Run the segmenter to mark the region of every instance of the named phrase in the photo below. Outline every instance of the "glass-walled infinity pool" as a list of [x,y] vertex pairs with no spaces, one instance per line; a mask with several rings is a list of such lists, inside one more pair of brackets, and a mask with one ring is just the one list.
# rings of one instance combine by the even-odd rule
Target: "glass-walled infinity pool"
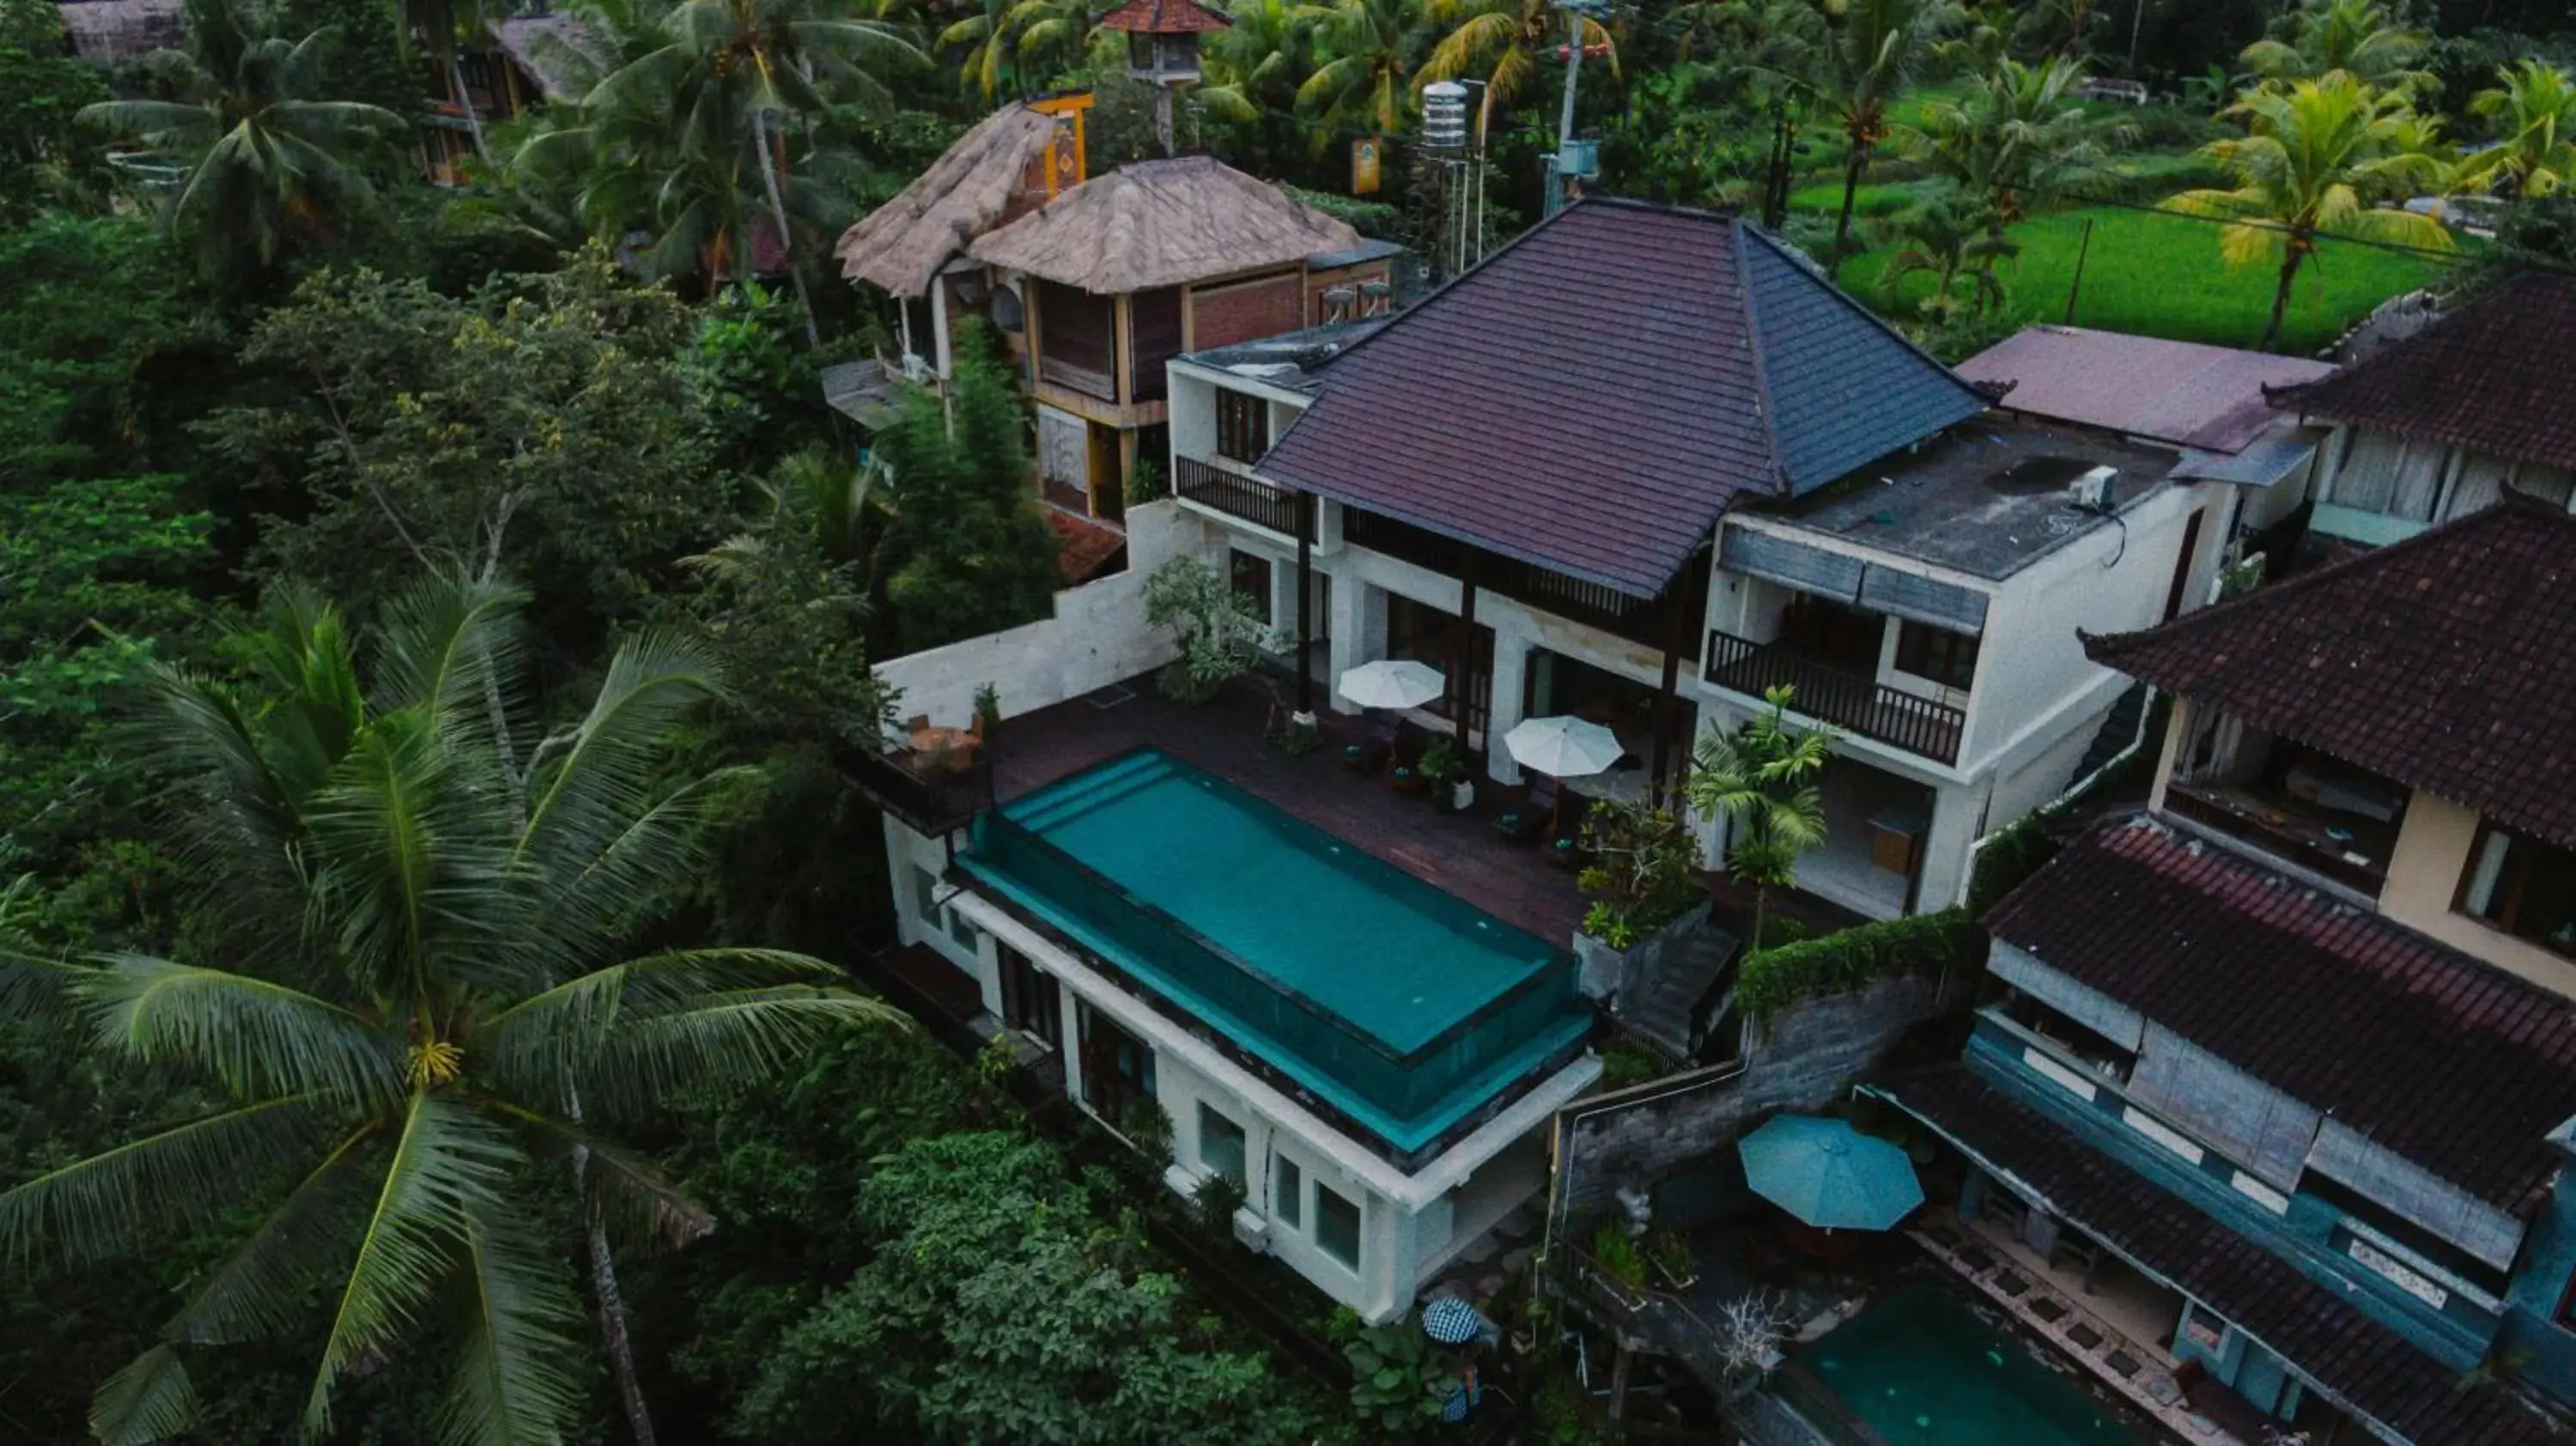
[[1047,921],[1404,1152],[1416,1149],[1585,1036],[1591,1024],[1571,956],[1200,770],[1151,749],[1129,754],[1031,793],[979,819],[960,866],[991,889]]

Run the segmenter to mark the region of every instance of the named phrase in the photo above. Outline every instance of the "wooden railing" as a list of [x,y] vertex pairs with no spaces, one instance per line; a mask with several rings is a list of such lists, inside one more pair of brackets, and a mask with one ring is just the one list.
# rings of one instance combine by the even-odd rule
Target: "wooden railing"
[[2348,858],[2342,847],[2323,845],[2269,821],[2248,806],[2230,799],[2224,792],[2174,782],[2168,789],[2164,806],[2170,812],[2258,848],[2297,867],[2305,869],[2370,898],[2376,898],[2386,886],[2386,868],[2365,859]]
[[1793,711],[1945,764],[1956,763],[1966,716],[1961,708],[1887,686],[1796,655],[1775,644],[1763,644],[1712,629],[1704,662],[1707,683],[1758,699],[1775,686],[1794,688]]
[[1057,356],[1049,355],[1042,350],[1039,359],[1038,374],[1041,382],[1058,386],[1098,400],[1115,403],[1119,399],[1115,379],[1110,373],[1086,367]]
[[1297,495],[1252,477],[1215,466],[1201,460],[1184,457],[1177,459],[1173,490],[1179,496],[1250,523],[1290,537],[1300,536],[1300,510]]
[[961,828],[994,805],[991,763],[980,758],[959,765],[951,755],[933,756],[904,748],[886,752],[845,748],[837,759],[841,773],[865,796],[924,837],[937,838]]

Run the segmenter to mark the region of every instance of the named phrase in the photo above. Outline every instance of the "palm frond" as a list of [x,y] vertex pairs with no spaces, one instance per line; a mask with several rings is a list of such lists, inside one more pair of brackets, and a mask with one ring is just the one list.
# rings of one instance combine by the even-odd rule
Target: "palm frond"
[[361,1108],[391,1100],[401,1093],[400,1065],[379,1028],[344,1009],[290,987],[218,969],[135,955],[110,955],[82,977],[75,992],[91,1018],[95,1042],[104,1050],[138,1061],[182,1064],[208,1072],[239,1096],[298,1094]]
[[485,1099],[479,1102],[489,1111],[515,1124],[539,1153],[578,1160],[584,1197],[615,1239],[637,1246],[677,1248],[702,1238],[716,1229],[715,1217],[640,1156],[555,1115],[503,1100]]
[[528,822],[516,849],[520,858],[540,863],[580,865],[653,805],[654,770],[671,740],[671,730],[695,706],[722,695],[720,667],[712,655],[694,642],[669,633],[649,632],[619,648],[585,718],[571,733],[548,744],[532,773]]
[[324,1120],[314,1101],[290,1096],[226,1109],[161,1131],[41,1175],[0,1194],[0,1260],[27,1263],[41,1249],[75,1268],[142,1247],[148,1235],[162,1229],[212,1225],[245,1195],[319,1144]]
[[831,1035],[858,1026],[908,1025],[908,1016],[878,1000],[805,984],[733,991],[625,1022],[606,1037],[590,1060],[580,1085],[583,1100],[604,1114],[631,1114],[654,1108],[686,1090],[737,1087],[766,1078]]
[[245,1340],[283,1329],[300,1318],[309,1305],[310,1293],[346,1263],[342,1245],[363,1216],[373,1181],[365,1167],[366,1148],[379,1137],[379,1121],[370,1120],[347,1134],[259,1225],[205,1275],[164,1330],[173,1341],[214,1344]]
[[94,1396],[88,1419],[93,1439],[102,1446],[142,1446],[166,1439],[188,1428],[196,1418],[200,1404],[183,1362],[174,1348],[165,1343],[152,1348],[103,1382]]
[[500,1131],[457,1102],[436,1094],[416,1091],[401,1119],[401,1132],[383,1177],[328,1329],[324,1351],[304,1412],[305,1429],[321,1437],[330,1432],[332,1399],[339,1378],[364,1359],[386,1349],[420,1317],[449,1273],[455,1243],[467,1236],[478,1213],[500,1208],[499,1186],[523,1158]]
[[453,1446],[556,1446],[577,1424],[587,1393],[569,1368],[577,1353],[572,1339],[581,1317],[573,1294],[563,1281],[560,1260],[537,1238],[526,1220],[503,1204],[476,1202],[461,1212],[455,1313],[459,1327],[455,1363],[437,1421],[437,1439]]
[[659,953],[603,968],[566,981],[487,1016],[476,1030],[477,1068],[519,1098],[553,1108],[567,1096],[567,1086],[622,1033],[644,1020],[687,1010],[707,1001],[750,991],[794,985],[812,989],[838,982],[842,972],[823,961],[784,951],[756,949],[714,949]]

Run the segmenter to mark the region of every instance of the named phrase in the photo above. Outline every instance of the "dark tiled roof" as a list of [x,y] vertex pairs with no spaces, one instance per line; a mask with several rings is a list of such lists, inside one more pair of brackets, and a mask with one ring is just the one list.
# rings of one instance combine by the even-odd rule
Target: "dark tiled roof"
[[1982,410],[1983,398],[1850,301],[1765,234],[1735,217],[1588,199],[1537,227],[1337,361],[1321,397],[1285,434],[1261,466],[1274,479],[1644,598],[1658,594],[1694,551],[1709,544],[1716,519],[1739,493],[1803,492]]
[[2326,380],[2274,393],[2275,400],[2311,414],[2466,447],[2474,451],[2576,468],[2576,367],[2569,364],[2569,339],[2576,336],[2576,276],[2534,272],[2516,277],[2424,329]]
[[2101,1153],[1999,1087],[1954,1067],[1883,1088],[1884,1092],[1960,1146],[2043,1197],[2047,1207],[2168,1280],[2313,1378],[2341,1403],[2423,1446],[2536,1446],[2567,1441],[2569,1433],[2510,1389],[2490,1382],[2466,1388],[2461,1376],[2289,1265],[2204,1212]]
[[2522,1212],[2556,1165],[2544,1137],[2576,1113],[2576,1020],[2566,1000],[2235,854],[2144,818],[2112,821],[2080,839],[1986,915],[1989,932],[2502,1210]]
[[1228,28],[1232,23],[1229,19],[1190,0],[1130,0],[1125,4],[1111,11],[1098,22],[1101,27],[1112,30],[1161,34],[1212,32]]
[[2506,503],[2396,544],[2322,568],[2149,631],[2086,640],[2094,660],[2457,803],[2562,846],[2576,847],[2576,518],[2539,503],[2508,498]]

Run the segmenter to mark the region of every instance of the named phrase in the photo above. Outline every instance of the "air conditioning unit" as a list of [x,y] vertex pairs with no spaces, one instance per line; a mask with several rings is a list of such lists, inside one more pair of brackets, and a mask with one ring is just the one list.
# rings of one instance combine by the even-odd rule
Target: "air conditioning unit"
[[2110,510],[2113,483],[2117,475],[2116,469],[2108,466],[2095,466],[2071,483],[2069,489],[2069,504],[2080,510],[2095,513],[2106,513]]

